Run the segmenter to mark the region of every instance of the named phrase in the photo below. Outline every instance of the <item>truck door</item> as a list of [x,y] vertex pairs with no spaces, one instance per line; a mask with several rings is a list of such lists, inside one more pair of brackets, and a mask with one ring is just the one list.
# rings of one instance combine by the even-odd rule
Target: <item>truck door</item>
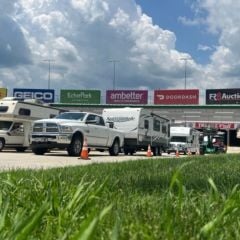
[[86,120],[89,125],[88,142],[93,145],[96,146],[106,146],[109,132],[109,130],[105,125],[103,120],[100,116],[92,114],[90,114],[87,118],[87,120]]
[[13,145],[22,145],[24,142],[24,127],[22,122],[14,122],[8,133],[8,136],[6,140],[6,144]]

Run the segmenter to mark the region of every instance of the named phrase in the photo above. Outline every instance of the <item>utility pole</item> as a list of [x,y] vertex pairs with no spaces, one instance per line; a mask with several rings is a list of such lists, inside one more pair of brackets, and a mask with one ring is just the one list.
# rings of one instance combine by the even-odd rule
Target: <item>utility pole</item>
[[184,85],[184,89],[188,88],[187,87],[187,61],[190,60],[191,60],[191,58],[183,57],[185,58],[181,58],[179,59],[184,61],[185,70],[184,73],[184,80],[185,78]]
[[116,78],[115,80],[116,76],[116,63],[120,61],[118,60],[113,59],[111,60],[107,61],[113,63],[113,90],[115,90],[116,82]]
[[50,75],[51,73],[51,63],[55,61],[51,59],[46,59],[42,61],[47,62],[48,62],[48,67],[49,71],[48,78],[48,89],[50,89],[50,85],[51,79]]

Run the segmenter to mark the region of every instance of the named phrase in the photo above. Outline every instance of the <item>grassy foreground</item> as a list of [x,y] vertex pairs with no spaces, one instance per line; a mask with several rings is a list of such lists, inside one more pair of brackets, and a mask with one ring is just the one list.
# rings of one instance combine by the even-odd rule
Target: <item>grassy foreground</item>
[[154,159],[120,163],[104,164],[39,171],[16,171],[0,173],[0,239],[105,239],[215,239],[240,239],[240,155],[226,155],[204,156],[173,159]]

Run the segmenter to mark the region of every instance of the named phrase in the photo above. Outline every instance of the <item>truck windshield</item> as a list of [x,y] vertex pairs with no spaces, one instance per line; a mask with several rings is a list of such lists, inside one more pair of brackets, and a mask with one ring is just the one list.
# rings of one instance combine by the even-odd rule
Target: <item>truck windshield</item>
[[9,129],[11,126],[13,122],[11,121],[0,121],[0,130],[4,130],[5,131],[9,130]]
[[170,142],[187,142],[187,138],[183,136],[172,136],[170,140]]
[[61,114],[55,117],[58,119],[62,119],[73,120],[78,120],[83,121],[84,117],[85,117],[86,113],[78,112],[80,113],[72,112],[66,112]]

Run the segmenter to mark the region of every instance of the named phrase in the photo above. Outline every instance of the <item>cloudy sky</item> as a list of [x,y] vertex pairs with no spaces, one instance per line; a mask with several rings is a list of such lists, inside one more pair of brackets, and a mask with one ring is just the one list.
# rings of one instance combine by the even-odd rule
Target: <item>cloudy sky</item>
[[115,60],[115,89],[144,89],[148,90],[161,89],[184,89],[185,63],[187,76],[187,88],[200,89],[200,93],[204,95],[205,89],[218,88],[239,88],[240,66],[240,1],[232,0],[10,0],[1,0],[0,9],[0,87],[7,87],[11,96],[13,88],[48,88],[49,60],[51,65],[50,76],[50,88],[60,91],[58,89],[98,89],[104,92],[108,89],[113,89],[114,83],[113,78],[114,68],[111,60]]

